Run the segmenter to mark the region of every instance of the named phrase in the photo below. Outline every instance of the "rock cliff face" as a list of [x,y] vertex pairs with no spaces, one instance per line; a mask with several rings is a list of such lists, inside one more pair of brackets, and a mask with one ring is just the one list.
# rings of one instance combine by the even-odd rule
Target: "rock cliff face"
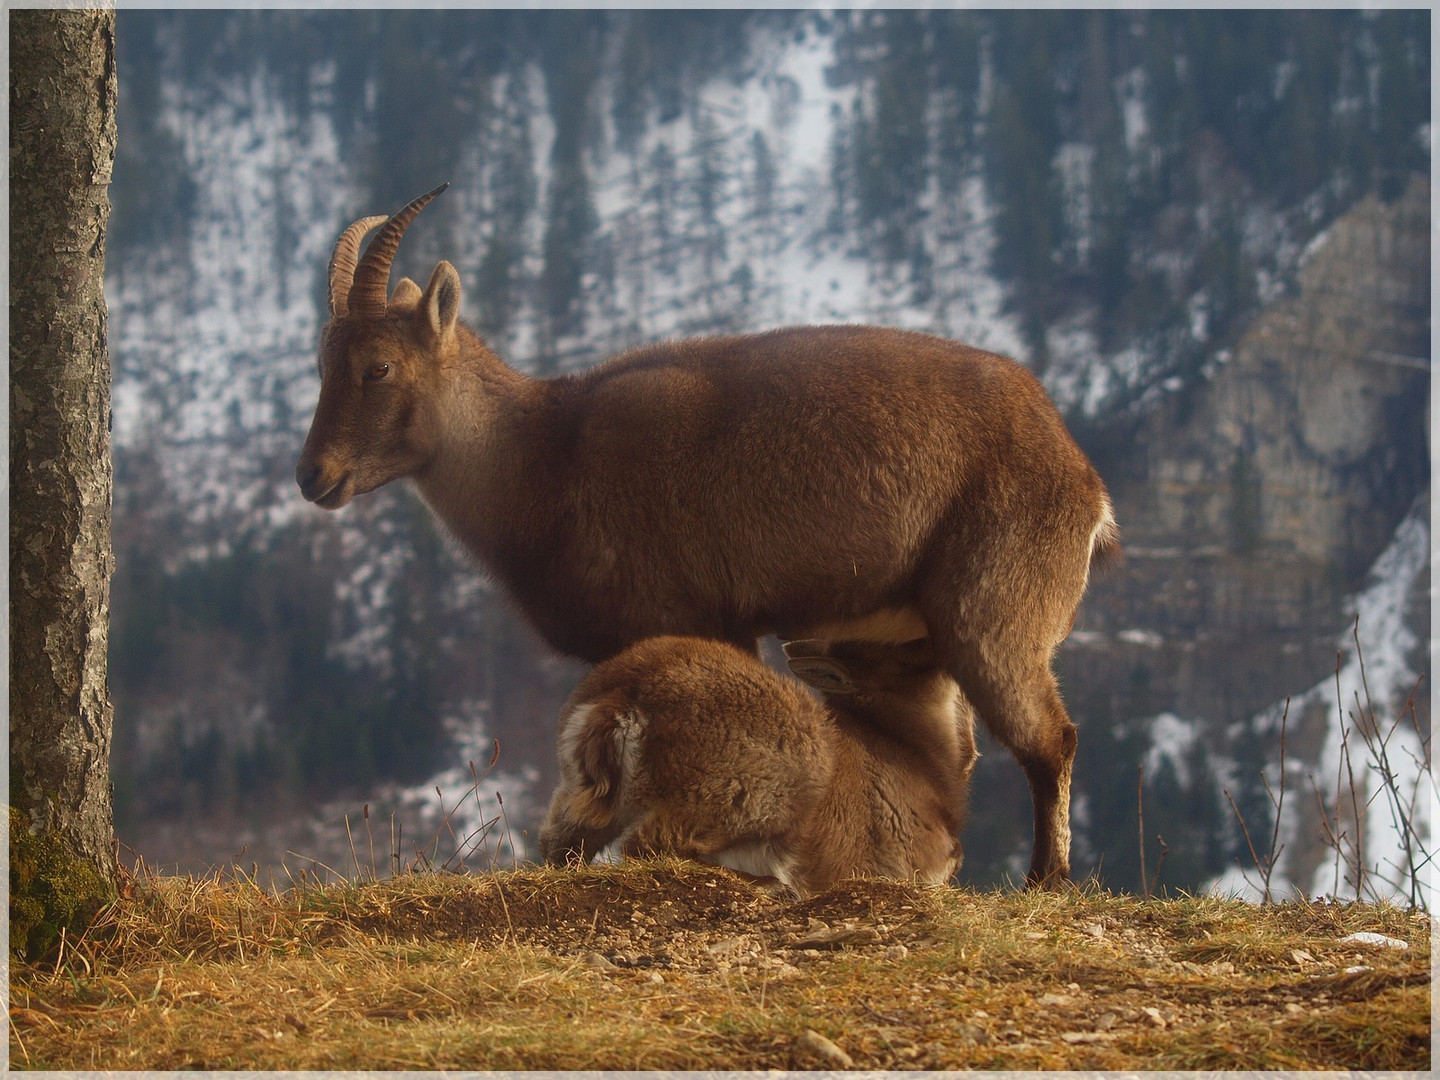
[[[1206,379],[1177,393],[1138,419],[1101,466],[1117,506],[1129,560],[1121,572],[1095,584],[1062,661],[1069,701],[1080,721],[1098,729],[1114,717],[1185,718],[1214,763],[1242,756],[1237,741],[1260,740],[1248,749],[1274,761],[1276,731],[1259,731],[1252,722],[1267,707],[1315,686],[1336,670],[1338,645],[1355,616],[1347,602],[1429,483],[1429,184],[1417,177],[1391,205],[1367,197],[1315,239],[1303,258],[1295,292],[1265,310]],[[1290,717],[1288,756],[1315,765],[1324,739],[1326,708]],[[1405,660],[1413,672],[1428,672],[1428,574],[1418,576],[1408,611],[1418,645]],[[1238,770],[1213,769],[1232,791],[1259,784],[1250,762]],[[1364,624],[1358,630],[1367,654],[1387,648]],[[1157,721],[1136,721],[1146,732],[1154,745],[1162,736]],[[1251,811],[1264,818],[1266,797],[1252,793]],[[1147,810],[1147,819],[1163,820],[1164,807]]]

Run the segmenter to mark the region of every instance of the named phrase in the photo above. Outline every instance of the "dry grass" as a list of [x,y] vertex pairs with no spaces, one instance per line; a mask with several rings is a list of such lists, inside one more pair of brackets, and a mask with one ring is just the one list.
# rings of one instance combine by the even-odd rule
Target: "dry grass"
[[[1426,915],[1378,905],[1290,903],[1260,907],[1206,897],[1142,901],[1083,889],[1060,895],[919,888],[884,882],[852,882],[806,902],[773,896],[722,871],[666,860],[576,871],[530,868],[485,875],[411,875],[379,883],[308,885],[276,895],[243,877],[138,879],[83,939],[41,965],[11,972],[11,1066],[41,1069],[746,1069],[795,1068],[1252,1069],[1424,1070],[1430,1068],[1430,922]],[[1341,943],[1338,938],[1363,929],[1408,942],[1406,950]]]

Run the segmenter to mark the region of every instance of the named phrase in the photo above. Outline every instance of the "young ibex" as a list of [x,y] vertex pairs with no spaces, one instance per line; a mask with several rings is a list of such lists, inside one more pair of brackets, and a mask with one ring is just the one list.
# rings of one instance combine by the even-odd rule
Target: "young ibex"
[[825,706],[753,655],[725,642],[688,637],[645,639],[595,668],[581,683],[562,712],[558,734],[561,778],[539,836],[541,855],[552,864],[592,856],[613,842],[627,854],[670,852],[782,882],[803,895],[823,890],[843,877],[887,877],[943,883],[957,870],[969,777],[976,757],[972,715],[950,676],[934,666],[929,640],[900,644],[799,642],[786,646],[792,671],[824,693]]
[[1076,739],[1051,670],[1052,653],[1069,632],[1092,565],[1118,554],[1117,528],[1105,487],[1034,377],[1011,359],[919,333],[862,326],[807,327],[641,347],[577,374],[537,380],[513,371],[458,319],[462,290],[455,267],[440,261],[424,291],[405,278],[387,301],[390,265],[406,227],[441,188],[415,200],[386,222],[356,264],[360,241],[381,219],[357,220],[338,239],[330,267],[330,319],[321,336],[321,397],[295,472],[304,497],[329,510],[396,478],[409,476],[437,517],[491,571],[552,647],[594,664],[649,636],[686,633],[754,648],[758,636],[903,641],[931,635],[938,664],[957,681],[987,727],[1024,766],[1035,806],[1035,841],[1028,881],[1049,884],[1068,878],[1070,779]]

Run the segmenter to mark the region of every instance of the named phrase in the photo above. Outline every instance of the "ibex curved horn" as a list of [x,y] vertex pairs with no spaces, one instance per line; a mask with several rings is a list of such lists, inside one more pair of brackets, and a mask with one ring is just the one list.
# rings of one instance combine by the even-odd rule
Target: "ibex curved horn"
[[388,282],[391,264],[402,236],[410,223],[427,204],[449,186],[448,182],[415,199],[388,220],[377,235],[371,240],[357,269],[348,296],[348,312],[352,317],[364,319],[378,319],[386,315]]
[[351,288],[359,254],[359,244],[365,235],[388,220],[386,216],[380,215],[360,219],[350,225],[341,235],[337,241],[331,257],[328,272],[330,309],[332,318],[343,319],[348,313],[348,295]]

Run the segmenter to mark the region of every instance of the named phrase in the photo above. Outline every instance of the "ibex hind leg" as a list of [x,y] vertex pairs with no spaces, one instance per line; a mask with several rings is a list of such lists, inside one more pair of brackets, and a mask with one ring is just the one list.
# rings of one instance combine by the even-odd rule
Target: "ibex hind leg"
[[998,658],[992,647],[972,642],[958,642],[945,662],[991,734],[1013,754],[1025,772],[1032,797],[1034,820],[1034,844],[1027,886],[1058,887],[1069,880],[1070,823],[1069,816],[1072,773],[1078,734],[1062,702],[1054,676],[1045,660],[1019,666],[1014,655]]
[[[1042,547],[1018,553],[980,544],[966,546],[958,533],[936,564],[937,571],[921,601],[932,633],[937,661],[952,674],[986,729],[1017,758],[1026,775],[1034,807],[1034,844],[1027,884],[1056,885],[1068,880],[1070,783],[1077,739],[1050,667],[1054,645],[1062,639],[1077,599],[1056,586],[1072,577],[1079,581],[1078,570]],[[1026,575],[1005,572],[1019,561],[1030,568]]]
[[1034,844],[1027,884],[1056,888],[1069,880],[1070,794],[1077,735],[1061,697],[1051,666],[1054,650],[1068,633],[1085,587],[1093,529],[1092,515],[1077,511],[1067,516],[1048,512],[1040,518],[1015,517],[1013,529],[1002,538],[980,534],[962,518],[932,553],[921,588],[920,606],[932,630],[937,660],[954,676],[987,730],[1014,755],[1026,774],[1034,810]]

